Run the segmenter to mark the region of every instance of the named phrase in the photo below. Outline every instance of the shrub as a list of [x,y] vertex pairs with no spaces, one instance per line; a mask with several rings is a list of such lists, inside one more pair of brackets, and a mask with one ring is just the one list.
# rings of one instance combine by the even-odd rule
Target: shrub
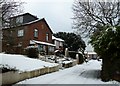
[[113,78],[115,73],[116,75],[116,70],[119,74],[120,77],[120,61],[117,60],[120,60],[120,40],[119,42],[120,38],[120,28],[119,26],[117,27],[111,27],[107,28],[104,30],[97,32],[94,33],[91,37],[91,41],[90,41],[92,45],[93,46],[96,53],[103,59],[102,64],[102,68],[101,77],[103,81],[108,81]]
[[0,64],[0,73],[3,73],[11,71],[17,71],[17,69],[16,68],[12,68],[7,65],[4,65]]
[[27,47],[25,51],[28,57],[33,58],[38,58],[38,52],[39,54],[38,49],[39,48],[33,47]]

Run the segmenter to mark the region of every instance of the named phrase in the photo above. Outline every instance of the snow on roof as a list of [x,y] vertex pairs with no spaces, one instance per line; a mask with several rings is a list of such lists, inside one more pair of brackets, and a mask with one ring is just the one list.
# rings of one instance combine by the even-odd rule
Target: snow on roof
[[43,17],[42,19],[38,19],[27,23],[22,24],[25,25],[26,25],[34,23],[39,21],[43,19],[44,19]]
[[[38,19],[27,23],[22,23],[24,24],[17,25],[17,27],[27,25],[34,23],[35,23],[42,20],[43,19],[45,18],[40,18],[42,19]],[[8,29],[9,27],[5,27],[2,29]],[[12,26],[10,27],[15,27],[16,26]]]
[[55,45],[50,43],[38,41],[34,40],[30,40],[30,44],[36,44],[34,43],[45,45],[51,46],[55,46]]
[[60,38],[57,38],[53,36],[52,37],[53,40],[57,40],[63,42],[64,42],[64,40]]
[[53,63],[45,62],[37,59],[29,58],[25,56],[21,55],[17,55],[7,54],[0,53],[0,64],[5,65],[7,65],[12,68],[15,68],[21,71],[29,71],[42,68],[47,67],[52,67],[57,65],[59,64]]
[[40,18],[42,19],[38,19],[27,23],[22,24],[25,25],[27,25],[32,24],[38,22],[42,20],[44,20],[46,24],[52,33],[53,33],[53,32],[45,19],[46,18]]
[[86,51],[83,53],[88,54],[98,54],[96,52],[90,51]]

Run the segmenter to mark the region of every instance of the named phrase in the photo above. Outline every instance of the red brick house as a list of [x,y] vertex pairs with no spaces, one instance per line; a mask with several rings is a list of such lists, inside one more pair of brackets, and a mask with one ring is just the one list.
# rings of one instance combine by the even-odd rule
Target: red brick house
[[52,53],[54,50],[55,45],[53,44],[52,43],[52,35],[53,33],[51,29],[44,18],[40,19],[39,19],[35,16],[32,15],[28,13],[27,13],[20,15],[10,18],[11,22],[10,28],[6,28],[1,31],[3,31],[2,50],[4,52],[21,53],[22,53],[25,48],[31,45],[35,45],[35,46],[37,45],[39,51],[44,51],[48,54]]

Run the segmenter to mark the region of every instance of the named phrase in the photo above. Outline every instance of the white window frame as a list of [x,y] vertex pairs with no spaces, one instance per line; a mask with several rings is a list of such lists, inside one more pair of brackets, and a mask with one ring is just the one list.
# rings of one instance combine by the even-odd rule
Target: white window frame
[[16,20],[16,24],[22,24],[23,22],[23,16],[19,16],[21,17],[17,17]]
[[18,37],[20,37],[24,36],[24,30],[22,29],[20,30],[18,30]]
[[34,31],[34,37],[38,37],[38,33],[39,35],[38,30],[38,29],[35,28]]
[[46,41],[49,41],[49,33],[46,33]]

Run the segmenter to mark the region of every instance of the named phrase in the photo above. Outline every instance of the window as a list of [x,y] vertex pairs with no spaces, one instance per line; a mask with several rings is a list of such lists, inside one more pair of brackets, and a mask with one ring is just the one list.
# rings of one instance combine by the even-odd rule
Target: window
[[49,46],[48,50],[49,48],[49,52],[54,52],[54,47],[50,46]]
[[60,45],[59,41],[56,40],[55,43],[57,49],[58,49]]
[[38,37],[38,30],[36,29],[34,29],[34,37]]
[[24,35],[24,30],[18,30],[18,37],[20,37]]
[[50,40],[49,39],[49,33],[46,33],[46,41]]
[[16,19],[16,23],[19,24],[23,23],[23,16],[18,17]]
[[38,49],[41,53],[41,51],[45,51],[45,45],[38,45]]

